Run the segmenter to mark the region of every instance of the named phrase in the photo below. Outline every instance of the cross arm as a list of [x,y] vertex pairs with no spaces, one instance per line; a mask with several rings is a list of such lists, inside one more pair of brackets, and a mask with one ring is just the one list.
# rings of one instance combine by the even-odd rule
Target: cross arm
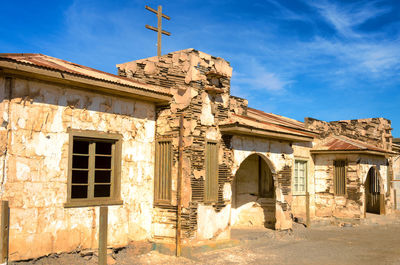
[[[150,11],[156,14],[158,13],[157,10],[154,9],[146,5],[145,8]],[[163,17],[168,20],[170,20],[170,17],[164,14],[162,14],[162,18]]]
[[[154,27],[149,25],[145,25],[146,28],[154,31],[158,32],[158,29]],[[168,36],[172,35],[171,34],[171,33],[164,30],[162,30],[162,34],[164,34]]]

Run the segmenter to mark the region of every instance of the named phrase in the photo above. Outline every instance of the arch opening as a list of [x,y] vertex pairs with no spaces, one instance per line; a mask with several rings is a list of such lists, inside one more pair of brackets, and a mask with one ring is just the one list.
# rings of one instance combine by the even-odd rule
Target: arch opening
[[275,194],[274,174],[269,165],[270,161],[267,162],[264,157],[258,154],[252,154],[245,159],[241,164],[235,175],[232,196],[232,215],[234,219],[232,223],[235,227],[242,226],[263,226],[269,228],[275,228],[276,219],[275,216],[276,203]]
[[371,167],[367,173],[367,177],[365,181],[365,210],[367,213],[371,213],[380,214],[381,212],[381,191],[382,189],[379,177],[379,173],[375,167]]

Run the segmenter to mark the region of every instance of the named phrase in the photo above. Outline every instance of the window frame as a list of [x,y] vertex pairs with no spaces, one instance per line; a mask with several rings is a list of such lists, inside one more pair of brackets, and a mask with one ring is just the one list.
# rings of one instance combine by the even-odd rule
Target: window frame
[[[294,163],[293,171],[292,184],[292,195],[297,196],[304,196],[306,195],[308,191],[309,167],[309,160],[307,159],[295,158]],[[296,175],[296,162],[304,163],[305,165],[305,177],[304,184],[305,188],[304,192],[297,191],[296,192],[294,187]]]
[[[337,159],[333,160],[333,192],[335,196],[347,196],[347,171],[348,163],[347,159]],[[344,163],[344,193],[342,194],[338,194],[336,191],[337,182],[336,177],[336,165],[337,161],[343,161]]]
[[[204,164],[205,168],[204,189],[204,193],[203,197],[204,203],[214,203],[218,202],[219,184],[219,176],[218,172],[219,166],[219,158],[218,160],[219,152],[219,142],[216,140],[206,140],[205,143],[205,157]],[[207,147],[209,143],[215,144],[216,152],[216,157],[215,161],[216,161],[215,175],[216,193],[215,198],[208,198],[207,195],[207,185],[209,176],[207,163],[207,159],[209,155],[208,152],[209,152]]]
[[[155,141],[154,164],[154,203],[157,204],[171,204],[172,198],[172,177],[173,157],[173,145],[172,147],[173,142],[171,138],[160,138]],[[158,179],[158,174],[157,170],[159,165],[157,163],[157,145],[161,142],[169,142],[170,146],[170,153],[169,170],[170,174],[168,186],[169,186],[169,192],[168,197],[170,198],[164,199],[159,199],[156,193],[156,187]]]
[[[64,204],[64,208],[77,207],[104,206],[109,205],[119,205],[123,204],[121,197],[121,175],[122,135],[113,133],[108,133],[93,131],[86,131],[69,129],[68,163],[67,200]],[[111,169],[113,173],[111,179],[110,197],[86,198],[77,198],[75,199],[71,198],[72,182],[72,168],[73,144],[75,139],[80,139],[92,141],[99,141],[114,142],[114,146],[115,146],[111,164]],[[89,189],[90,184],[89,182],[88,187]]]

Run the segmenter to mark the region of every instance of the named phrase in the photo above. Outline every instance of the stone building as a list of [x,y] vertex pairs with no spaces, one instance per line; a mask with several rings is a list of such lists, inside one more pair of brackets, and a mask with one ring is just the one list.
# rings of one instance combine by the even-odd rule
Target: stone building
[[398,210],[400,210],[400,138],[394,138],[393,141],[393,146],[392,144],[393,149],[397,154],[392,158],[393,170],[393,180],[392,180],[394,192],[393,196],[394,200],[394,208]]
[[333,222],[350,219],[358,221],[366,217],[365,212],[388,213],[393,208],[394,197],[390,178],[396,165],[392,142],[390,121],[382,118],[333,122],[326,122],[308,118],[303,122],[250,108],[246,100],[230,95],[230,81],[232,69],[227,61],[189,48],[162,56],[118,64],[118,76],[40,54],[0,54],[0,95],[1,181],[0,200],[8,200],[10,205],[10,260],[17,260],[37,257],[56,252],[68,252],[78,249],[92,249],[97,247],[99,205],[109,205],[109,247],[122,247],[133,241],[152,241],[155,247],[174,249],[178,238],[184,248],[212,242],[223,244],[230,240],[230,229],[234,226],[263,226],[275,229],[291,229],[293,220],[309,219],[313,221],[327,220]]

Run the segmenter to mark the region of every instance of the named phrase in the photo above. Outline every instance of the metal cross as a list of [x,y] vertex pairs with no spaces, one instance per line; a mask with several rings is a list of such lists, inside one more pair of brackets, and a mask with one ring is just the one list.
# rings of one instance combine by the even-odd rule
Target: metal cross
[[158,26],[157,28],[147,25],[145,25],[146,28],[157,32],[157,54],[160,58],[161,54],[161,40],[162,34],[169,36],[171,35],[171,33],[166,31],[162,30],[162,17],[163,17],[168,20],[170,20],[170,17],[164,14],[162,14],[162,7],[163,6],[159,5],[157,10],[154,9],[146,5],[145,8],[150,11],[156,14],[157,14],[158,22]]

